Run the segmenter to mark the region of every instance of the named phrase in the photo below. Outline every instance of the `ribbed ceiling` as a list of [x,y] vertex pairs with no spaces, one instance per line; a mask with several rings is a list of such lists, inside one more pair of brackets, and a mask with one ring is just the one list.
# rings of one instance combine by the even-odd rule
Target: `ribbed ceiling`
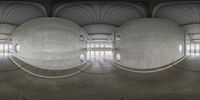
[[153,17],[158,18],[162,18],[173,21],[174,22],[182,26],[185,25],[191,24],[195,24],[200,23],[200,2],[174,2],[170,3],[166,3],[162,4],[156,6],[153,12]]
[[200,24],[189,24],[191,25],[186,25],[183,27],[182,27],[187,34],[188,36],[187,40],[189,41],[196,42],[200,40]]
[[92,25],[86,25],[83,27],[87,32],[88,33],[90,38],[94,40],[108,40],[112,39],[112,36],[111,36],[114,31],[117,27],[111,25],[103,24],[94,24]]
[[65,4],[61,4],[54,7],[53,12],[53,16],[55,17],[59,17],[67,19],[73,21],[78,24],[82,26],[94,24],[106,24],[115,26],[119,26],[123,23],[130,20],[138,18],[143,18],[147,16],[146,11],[146,10],[143,6],[135,5],[137,4],[119,3],[100,3],[94,2],[96,3],[85,2],[87,3],[83,3]]
[[[111,35],[115,29],[125,22],[139,18],[146,18],[148,13],[144,5],[140,4],[125,3],[119,2],[81,2],[77,3],[72,3],[58,4],[53,7],[52,11],[51,16],[56,17],[64,18],[72,21],[80,25],[90,34],[107,35]],[[200,2],[196,1],[191,2],[188,1],[184,2],[174,2],[159,4],[153,9],[152,18],[160,18],[169,20],[174,22],[180,25],[188,34],[191,39],[197,39],[200,32]],[[12,33],[13,30],[19,25],[29,20],[34,19],[40,17],[47,17],[48,15],[46,9],[42,5],[34,3],[26,2],[0,2],[0,34],[8,35]]]
[[200,24],[189,24],[191,25],[186,25],[182,28],[186,31],[185,32],[193,34],[199,34],[200,32]]
[[8,39],[10,34],[17,28],[17,26],[8,24],[0,24],[0,40],[7,40]]
[[152,16],[156,18],[161,18],[169,20],[174,22],[180,25],[184,29],[187,34],[187,40],[190,41],[195,42],[200,40],[200,7],[200,2],[196,1],[186,1],[184,2],[177,2],[165,3],[157,5],[154,9],[153,12]]
[[47,13],[44,7],[38,4],[33,3],[21,2],[0,2],[0,23],[7,24],[19,25],[27,21],[35,18],[47,16]]
[[117,27],[111,25],[101,24],[95,24],[91,25],[87,25],[83,27],[89,34],[111,34]]
[[8,39],[10,34],[15,30],[17,26],[29,20],[34,19],[39,17],[43,17],[47,16],[47,12],[43,6],[39,4],[24,2],[8,2],[4,1],[6,2],[0,2],[0,40],[6,40]]
[[17,27],[18,26],[7,24],[0,24],[0,34],[7,34],[8,35],[12,33]]

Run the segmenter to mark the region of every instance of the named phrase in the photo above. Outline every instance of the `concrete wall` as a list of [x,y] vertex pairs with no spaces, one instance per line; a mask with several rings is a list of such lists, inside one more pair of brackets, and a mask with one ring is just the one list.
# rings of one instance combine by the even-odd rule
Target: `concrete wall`
[[116,32],[116,38],[119,34],[120,35],[120,39],[116,44],[116,48],[115,57],[116,57],[117,54],[120,55],[120,62],[117,62],[115,58],[115,61],[115,63],[117,63],[121,65],[129,68],[140,69],[148,69],[157,68],[170,63],[179,59],[184,56],[184,50],[181,51],[181,48],[184,49],[184,34],[180,28],[179,27],[179,26],[172,22],[166,20],[160,19],[147,18],[145,19],[141,19],[130,21],[122,25]]
[[85,35],[86,33],[81,27],[74,23],[70,21],[64,19],[56,18],[40,18],[38,19],[32,20],[25,23],[18,27],[14,32],[12,36],[13,38],[13,43],[14,47],[17,43],[18,44],[20,48],[18,52],[13,53],[13,55],[33,66],[45,69],[54,70],[58,70],[69,69],[75,67],[76,67],[82,64],[82,62],[80,62],[80,55],[86,53],[82,49],[82,43],[80,39],[80,34]]

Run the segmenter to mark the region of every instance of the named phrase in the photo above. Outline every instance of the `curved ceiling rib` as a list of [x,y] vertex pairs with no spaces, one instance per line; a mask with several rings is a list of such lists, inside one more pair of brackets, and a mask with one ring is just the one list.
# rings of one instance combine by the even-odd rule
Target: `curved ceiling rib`
[[160,4],[155,7],[153,11],[152,17],[157,18],[161,18],[165,19],[170,20],[182,26],[185,25],[191,24],[195,24],[200,23],[200,2],[196,1],[197,2],[191,2],[187,1],[189,2],[176,2],[166,3]]
[[78,24],[84,28],[88,33],[90,35],[90,39],[92,39],[107,40],[111,38],[110,35],[112,35],[113,31],[123,23],[130,20],[147,17],[147,11],[144,5],[134,4],[123,3],[113,2],[112,3],[106,2],[80,2],[78,3],[64,4],[60,4],[56,5],[53,9],[52,16],[54,17],[58,17],[67,19],[72,21]]
[[122,3],[117,3],[99,2],[94,2],[96,3],[90,2],[86,2],[84,3],[65,4],[58,5],[54,7],[52,16],[57,17],[65,18],[69,20],[73,21],[78,24],[82,26],[94,24],[106,24],[115,26],[119,26],[126,21],[138,18],[142,18],[147,16],[146,11],[146,9],[142,6],[134,4]]
[[113,32],[113,29],[114,31],[117,27],[111,25],[101,24],[94,24],[92,25],[87,25],[83,27],[88,33],[93,34],[103,33],[104,34],[108,34],[108,35]]
[[200,24],[193,24],[189,25],[185,25],[183,28],[185,32],[193,34],[199,34],[200,32]]
[[40,17],[44,17],[48,15],[47,14],[46,10],[42,5],[34,3],[26,2],[19,2],[4,1],[0,2],[0,40],[8,40],[10,34],[15,30],[17,26],[29,20]]
[[182,27],[187,34],[188,32],[187,36],[188,34],[187,38],[187,41],[196,42],[200,42],[200,24],[189,24],[191,25],[186,25]]
[[34,3],[24,2],[0,2],[0,23],[6,24],[19,25],[27,21],[35,18],[47,16],[46,10],[45,9],[42,5]]
[[92,38],[90,39],[97,40],[108,40],[112,39],[112,34],[113,32],[117,27],[111,25],[103,24],[94,24],[92,25],[85,25],[83,28],[87,31],[88,35]]
[[180,25],[184,29],[187,34],[187,41],[194,42],[198,42],[200,39],[200,6],[200,2],[196,1],[190,2],[192,1],[187,1],[183,2],[176,2],[164,3],[156,6],[153,11],[152,17],[157,18],[161,18],[169,20],[174,22]]
[[5,24],[0,24],[0,34],[4,34],[9,35],[14,31],[17,26],[13,25]]

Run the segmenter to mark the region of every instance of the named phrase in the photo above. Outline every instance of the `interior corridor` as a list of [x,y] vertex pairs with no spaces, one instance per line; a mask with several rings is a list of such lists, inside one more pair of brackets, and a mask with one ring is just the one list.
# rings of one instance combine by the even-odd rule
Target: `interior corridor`
[[84,1],[76,0],[27,0],[0,1],[0,100],[200,100],[200,6],[200,2],[196,0],[195,1],[169,0],[111,0],[113,1],[91,0]]

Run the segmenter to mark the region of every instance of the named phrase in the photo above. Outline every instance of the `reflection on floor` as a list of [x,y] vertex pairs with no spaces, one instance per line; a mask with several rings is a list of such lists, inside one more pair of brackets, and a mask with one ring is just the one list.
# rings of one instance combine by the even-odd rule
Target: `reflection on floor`
[[196,57],[200,56],[200,53],[188,53],[185,55],[190,56],[194,56],[192,57],[198,56]]
[[183,70],[196,72],[200,72],[200,56],[195,55],[191,55],[186,58],[188,59],[185,59],[180,63],[176,65],[176,67]]
[[87,54],[87,59],[91,61],[92,61],[92,67],[90,67],[86,70],[83,72],[94,74],[102,74],[111,73],[119,70],[119,69],[113,66],[112,67],[113,53],[112,51],[88,51]]
[[[144,74],[133,73],[118,69],[117,68],[115,72],[111,72],[106,70],[102,70],[102,68],[93,68],[96,70],[89,69],[73,77],[61,79],[44,79],[35,77],[30,75],[26,73],[21,70],[17,70],[5,72],[0,72],[0,100],[199,100],[200,98],[200,73],[184,70],[176,67],[182,67],[186,66],[191,67],[196,66],[196,67],[200,66],[199,63],[193,63],[191,66],[190,63],[185,63],[185,61],[190,61],[186,59],[183,63],[171,68],[164,71],[154,73]],[[10,68],[14,64],[7,59],[5,59],[8,63],[6,64],[0,62],[0,67]],[[115,69],[111,64],[105,63],[99,63],[92,65],[96,67],[99,66],[109,67]],[[200,60],[197,56],[196,58],[200,63]],[[107,71],[107,74],[103,73],[103,71]],[[90,74],[95,72],[99,74]],[[193,61],[192,58],[188,58]],[[1,58],[2,62],[4,62]]]
[[19,69],[13,62],[12,64],[12,62],[8,57],[9,54],[5,53],[7,54],[3,53],[5,54],[1,53],[0,54],[0,72],[5,72],[14,70]]

